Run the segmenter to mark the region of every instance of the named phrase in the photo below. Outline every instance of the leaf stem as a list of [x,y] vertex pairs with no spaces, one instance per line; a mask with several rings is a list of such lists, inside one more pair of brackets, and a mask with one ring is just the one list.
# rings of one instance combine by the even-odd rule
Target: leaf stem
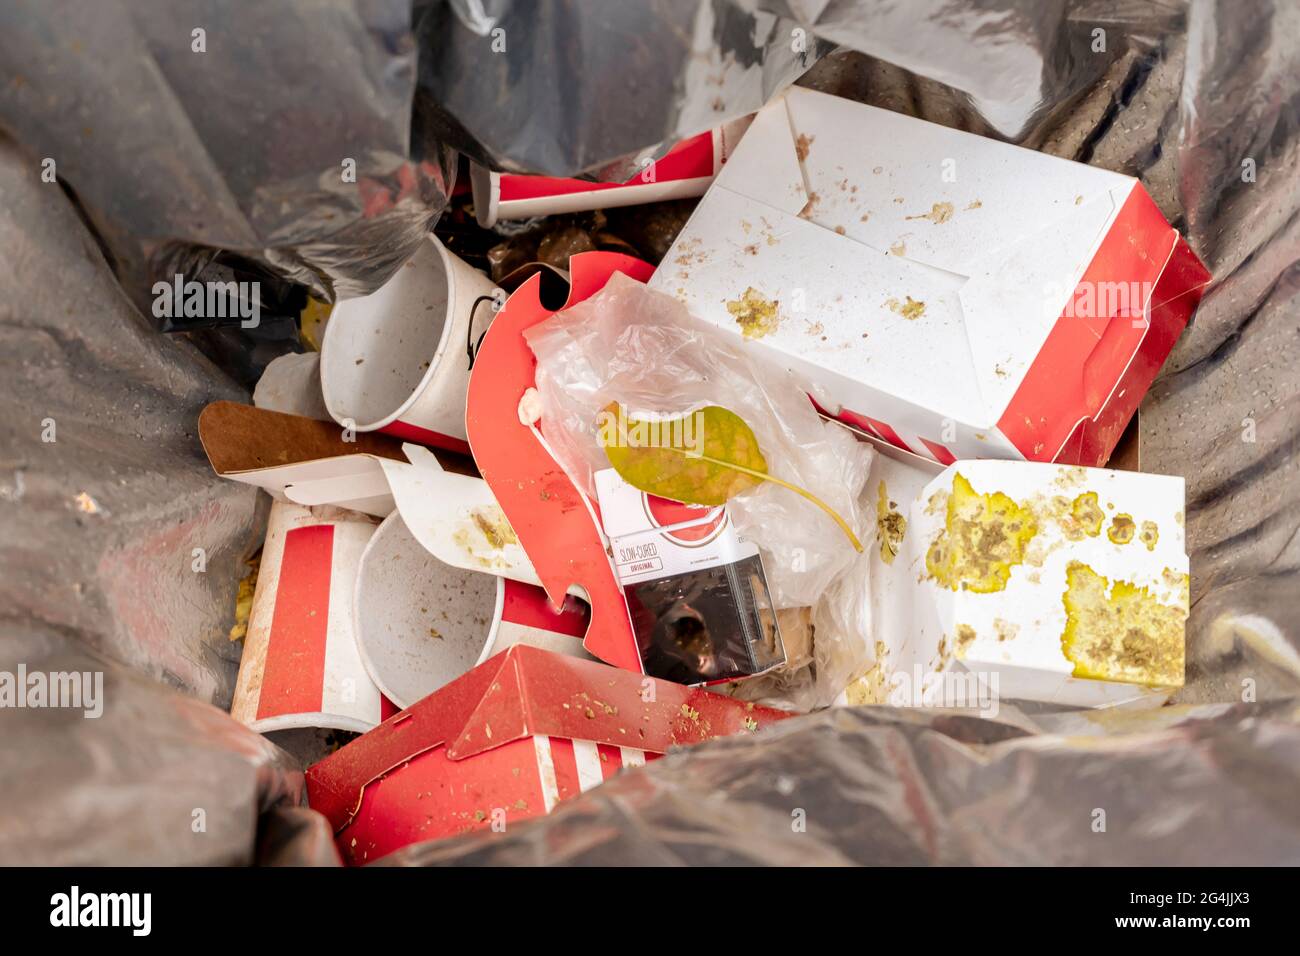
[[861,553],[864,549],[860,541],[846,521],[832,508],[810,492],[798,486],[765,472],[761,472],[735,463],[712,458],[704,455],[691,455],[690,457],[727,468],[736,470],[762,480],[769,481],[793,491],[819,507],[833,519],[846,535],[857,552]]

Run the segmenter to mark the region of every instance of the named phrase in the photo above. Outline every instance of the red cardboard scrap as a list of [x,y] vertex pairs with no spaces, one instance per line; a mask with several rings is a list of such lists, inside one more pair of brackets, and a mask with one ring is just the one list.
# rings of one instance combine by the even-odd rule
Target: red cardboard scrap
[[710,131],[683,140],[656,161],[647,160],[634,176],[622,182],[595,182],[590,180],[495,172],[472,162],[470,167],[475,213],[480,225],[490,227],[500,219],[516,219],[695,197],[703,194],[748,127],[753,116],[746,116]]
[[308,803],[330,820],[340,852],[349,863],[367,863],[409,844],[481,829],[493,829],[550,812],[557,802],[594,787],[624,766],[636,766],[675,747],[758,729],[792,714],[520,644],[498,655],[307,769]]
[[[571,586],[576,586],[591,607],[591,625],[583,642],[589,652],[610,664],[640,672],[642,665],[624,594],[613,569],[597,519],[586,497],[574,486],[531,426],[520,420],[519,404],[526,391],[534,386],[536,361],[522,333],[560,310],[545,307],[541,299],[542,275],[534,275],[513,293],[488,330],[477,353],[469,387],[466,424],[474,459],[532,563],[552,603],[559,607]],[[654,272],[650,265],[634,258],[612,253],[595,252],[576,255],[570,261],[570,291],[563,310],[599,292],[614,272],[622,272],[644,283]]]

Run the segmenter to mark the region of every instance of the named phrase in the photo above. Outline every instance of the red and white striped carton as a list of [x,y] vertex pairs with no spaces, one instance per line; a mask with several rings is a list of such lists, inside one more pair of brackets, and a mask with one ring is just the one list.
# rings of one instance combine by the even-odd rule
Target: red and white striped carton
[[498,221],[648,203],[703,195],[740,140],[752,119],[747,116],[710,131],[683,140],[657,160],[645,160],[634,176],[623,182],[594,182],[588,180],[495,172],[472,162],[470,171],[475,213],[481,226],[490,227]]
[[339,508],[309,508],[277,500],[272,505],[232,708],[233,717],[259,733],[315,726],[364,733],[396,709],[384,700],[362,664],[353,634],[353,586],[362,553],[377,526],[372,518]]
[[346,863],[369,863],[409,844],[480,830],[500,832],[523,820],[550,812],[561,801],[597,786],[624,767],[637,766],[671,748],[733,734],[756,731],[791,714],[536,648],[518,645],[498,655],[309,768],[306,773],[309,804],[328,818]]
[[491,301],[494,285],[491,280],[449,252],[433,234],[383,286],[368,296],[339,301],[332,311],[321,347],[321,385],[326,408],[337,422],[358,432],[381,431],[401,439],[467,453],[464,417],[470,366],[469,344],[478,337],[472,327],[477,314],[481,330],[492,316],[491,308],[475,308],[483,300]]
[[945,464],[961,458],[1003,458],[1103,465],[1200,299],[1210,274],[1135,179],[795,86],[764,107],[676,240],[649,284],[682,300],[693,314],[732,334],[805,379],[823,409],[895,445]]

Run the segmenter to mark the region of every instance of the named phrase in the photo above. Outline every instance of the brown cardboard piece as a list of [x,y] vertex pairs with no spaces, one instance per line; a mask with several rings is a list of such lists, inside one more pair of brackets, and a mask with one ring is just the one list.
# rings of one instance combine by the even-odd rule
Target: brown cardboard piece
[[[225,477],[281,466],[355,455],[365,455],[406,462],[401,440],[379,433],[354,433],[353,440],[344,441],[344,429],[334,423],[272,411],[229,401],[218,401],[205,406],[199,417],[199,439],[217,475]],[[445,471],[477,477],[478,471],[468,456],[436,448],[431,450]]]

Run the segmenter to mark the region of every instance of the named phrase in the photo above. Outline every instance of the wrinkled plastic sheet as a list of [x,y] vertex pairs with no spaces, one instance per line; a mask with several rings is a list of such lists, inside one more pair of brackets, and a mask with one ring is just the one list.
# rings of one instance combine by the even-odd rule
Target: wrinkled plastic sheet
[[257,811],[298,804],[304,791],[300,769],[287,755],[227,717],[240,648],[227,639],[244,556],[261,530],[255,491],[215,480],[194,438],[194,418],[207,400],[242,397],[213,365],[184,342],[156,334],[128,302],[64,194],[39,180],[39,168],[0,138],[0,243],[11,266],[0,273],[0,381],[7,413],[0,419],[0,673],[85,673],[102,682],[102,716],[84,717],[85,708],[0,708],[0,864],[250,863],[254,861]]
[[99,0],[13,0],[0,7],[0,60],[7,76],[0,86],[0,123],[39,160],[53,159],[57,173],[76,193],[137,305],[145,308],[150,284],[179,270],[191,275],[214,248],[239,252],[331,299],[372,292],[410,256],[443,209],[454,178],[454,153],[412,126],[417,54],[411,30],[410,0]]
[[910,712],[887,708],[838,708],[778,724],[757,735],[719,740],[674,754],[559,805],[550,816],[499,832],[411,846],[385,858],[379,865],[928,865],[1282,865],[1300,860],[1300,804],[1292,796],[1300,779],[1300,710],[1293,701],[1273,705],[1171,709],[1137,722],[1099,720],[1093,715],[1066,715],[1036,724],[1019,714],[994,720],[945,712]]
[[433,117],[440,136],[476,160],[496,168],[558,176],[581,173],[602,181],[625,181],[641,170],[640,157],[661,155],[677,141],[753,112],[834,47],[809,32],[785,4],[736,0],[646,0],[634,3],[611,3],[606,0],[553,0],[542,6],[530,0],[427,0],[419,3],[420,87],[438,107]]
[[[1193,570],[1187,680],[1175,707],[1135,714],[1029,712],[1006,703],[994,722],[936,711],[838,709],[792,720],[767,734],[704,745],[627,774],[508,834],[409,848],[391,862],[895,862],[1068,863],[1295,862],[1300,623],[1298,596],[1300,342],[1293,329],[1300,298],[1300,9],[1288,2],[1240,4],[1098,2],[1061,6],[953,1],[909,21],[915,60],[843,33],[836,40],[871,52],[827,55],[799,82],[1137,176],[1215,274],[1215,282],[1141,410],[1142,468],[1187,476],[1187,535]],[[332,862],[321,819],[298,805],[297,763],[218,712],[228,706],[239,648],[227,639],[242,562],[262,533],[254,491],[213,478],[194,439],[194,420],[205,401],[242,396],[217,369],[184,342],[156,337],[117,288],[96,244],[58,188],[41,183],[32,145],[0,147],[0,238],[12,265],[0,275],[0,387],[9,413],[0,418],[0,669],[104,665],[108,703],[99,721],[56,710],[0,711],[0,862]],[[1039,93],[1014,111],[991,108],[1004,88],[974,86],[999,48],[1008,74]],[[596,97],[600,76],[569,86],[540,86],[522,74],[497,78],[520,96]],[[791,16],[853,26],[866,3],[787,4]],[[606,115],[582,109],[568,132],[599,143]],[[665,138],[662,115],[651,119],[625,152]],[[316,43],[348,45],[355,37],[322,19]],[[46,21],[44,36],[77,39],[61,31],[86,16]],[[41,442],[43,419],[56,420],[58,442]],[[193,831],[194,809],[207,810],[205,840]],[[0,115],[10,125],[13,91],[6,85]],[[793,809],[805,810],[806,833],[791,830]],[[205,548],[206,570],[194,572],[195,547]],[[1096,29],[1105,34],[1105,53],[1090,51]],[[1097,809],[1105,810],[1106,833],[1092,829]],[[948,27],[979,23],[978,37]],[[0,55],[12,65],[8,28]]]

